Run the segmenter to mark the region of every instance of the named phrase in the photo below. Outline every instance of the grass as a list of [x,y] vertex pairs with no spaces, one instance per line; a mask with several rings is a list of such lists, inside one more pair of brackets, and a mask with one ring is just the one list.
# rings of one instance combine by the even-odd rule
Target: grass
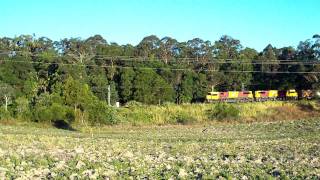
[[[167,104],[166,105],[158,106],[153,105],[149,106],[144,105],[127,107],[118,109],[118,114],[121,124],[125,124],[138,126],[147,125],[157,125],[180,124],[199,124],[216,122],[217,119],[210,114],[214,106],[218,104],[185,104],[183,105]],[[319,105],[317,101],[308,101],[290,102],[276,101],[272,102],[241,103],[237,103],[231,104],[239,110],[240,114],[236,121],[241,122],[273,121],[303,119],[320,116]],[[231,119],[225,119],[223,120],[233,120]]]
[[[0,178],[4,179],[19,178],[59,179],[64,178],[77,179],[109,179],[140,179],[144,178],[155,179],[214,179],[219,178],[254,179],[258,178],[265,179],[271,178],[292,179],[320,179],[320,120],[316,118],[306,120],[245,123],[239,123],[233,124],[223,123],[200,125],[138,126],[134,127],[123,125],[112,127],[94,127],[90,130],[80,131],[67,131],[50,128],[43,128],[28,126],[0,126]],[[207,105],[198,107],[204,109]]]
[[[320,114],[320,104],[316,101],[298,101],[288,102],[276,101],[274,102],[235,103],[231,103],[226,105],[212,104],[186,104],[178,105],[174,104],[154,105],[144,105],[137,103],[132,103],[128,106],[117,108],[116,107],[114,115],[112,118],[116,124],[126,126],[146,126],[155,125],[159,126],[166,125],[175,125],[180,124],[184,125],[197,124],[212,124],[224,122],[242,123],[245,122],[263,122],[268,121],[291,120],[304,119],[318,117]],[[26,125],[31,124],[31,126],[52,126],[49,121],[36,124],[29,120],[23,120],[11,119],[5,120],[1,119],[0,124],[10,125],[17,125],[22,124]],[[76,115],[76,119],[71,125],[77,129],[80,129],[92,125],[88,122],[81,119],[79,115]]]

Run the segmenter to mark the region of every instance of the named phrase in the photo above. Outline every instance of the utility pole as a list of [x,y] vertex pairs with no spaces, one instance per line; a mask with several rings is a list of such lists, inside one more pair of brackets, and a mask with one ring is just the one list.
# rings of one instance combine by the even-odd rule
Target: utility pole
[[109,84],[107,90],[108,88],[108,105],[111,106],[111,87]]
[[242,89],[241,87],[242,91],[245,91],[245,85],[246,84],[242,83]]

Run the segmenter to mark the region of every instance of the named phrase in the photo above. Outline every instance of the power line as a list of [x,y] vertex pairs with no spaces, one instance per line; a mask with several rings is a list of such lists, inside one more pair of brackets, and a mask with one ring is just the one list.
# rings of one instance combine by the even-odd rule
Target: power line
[[316,71],[265,71],[245,70],[241,70],[243,71],[237,70],[214,70],[206,69],[198,70],[183,68],[175,68],[155,67],[133,67],[129,66],[109,65],[103,65],[83,64],[63,63],[50,62],[50,63],[41,62],[27,61],[7,60],[0,60],[0,61],[18,63],[40,64],[47,65],[54,65],[69,66],[90,67],[112,68],[125,69],[134,69],[155,70],[160,70],[181,71],[188,71],[207,72],[211,72],[232,73],[254,73],[275,74],[320,74],[320,72]]
[[[207,58],[203,58],[203,60],[208,60],[206,61],[202,61],[198,59],[200,58],[173,58],[171,59],[167,59],[168,63],[172,62],[197,63],[218,64],[245,63],[250,64],[254,63],[259,64],[283,64],[281,63],[286,64],[285,61],[289,64],[294,63],[300,64],[307,63],[312,63],[309,65],[313,65],[316,63],[320,63],[320,61],[315,59],[313,60],[306,60],[308,61],[302,60],[261,60],[239,59],[229,59]],[[156,62],[163,61],[167,60],[163,58],[158,58],[154,60],[147,59],[150,57],[144,57],[138,56],[140,57],[122,56],[98,55],[93,55],[94,60],[95,59],[107,60],[122,61],[131,61]],[[13,53],[18,54],[15,52],[22,52],[28,54],[33,57],[37,57],[42,56],[42,54],[27,52],[19,51],[9,51],[6,53],[0,53],[1,54],[6,54],[8,55]],[[56,57],[63,58],[63,56],[61,55],[50,55],[48,56],[53,58]],[[65,54],[66,56],[70,56],[72,54]],[[260,63],[257,62],[262,62]]]
[[[246,62],[245,60],[231,60],[233,61],[219,60],[217,59],[213,61],[208,61],[204,62],[200,61],[191,61],[187,62],[183,61],[169,61],[168,64],[177,63],[177,64],[181,63],[196,64],[204,65],[209,64],[215,65],[224,64],[246,65],[293,65],[316,66],[320,65],[320,61],[299,61],[277,62],[272,60],[262,61],[261,60],[257,61]],[[97,58],[93,58],[96,60],[102,60],[116,62],[121,62],[121,61],[138,63],[139,62],[161,62],[165,61],[163,59],[151,60],[135,58],[125,58],[113,57],[109,57],[105,56],[107,57]],[[49,56],[52,57],[58,57],[62,58],[64,56]]]
[[[218,61],[220,60],[214,61],[208,61],[204,62],[198,61],[192,61],[186,62],[182,61],[178,61],[174,60],[176,61],[168,61],[168,64],[175,63],[185,63],[194,64],[192,63],[201,64],[232,64],[251,65],[320,65],[320,62],[315,62],[317,63],[311,62],[294,62],[296,61],[288,62],[277,62],[273,61],[259,62],[256,61],[248,62],[240,60],[239,61],[233,60],[235,61]],[[148,60],[132,58],[133,59],[123,59],[125,58],[120,59],[116,59],[100,58],[94,58],[97,60],[108,60],[116,62],[122,61],[133,62],[158,62],[163,61],[162,59],[154,60]]]

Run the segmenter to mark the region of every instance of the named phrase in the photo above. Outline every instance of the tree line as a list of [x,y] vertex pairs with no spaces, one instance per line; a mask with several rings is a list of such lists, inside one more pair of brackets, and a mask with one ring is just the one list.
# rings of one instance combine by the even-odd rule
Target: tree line
[[319,72],[320,48],[320,35],[315,35],[310,39],[300,42],[296,48],[292,46],[288,47],[276,48],[270,44],[260,52],[254,49],[242,46],[240,41],[229,36],[222,36],[219,40],[212,42],[197,38],[184,42],[180,42],[170,37],[159,38],[153,35],[145,37],[138,45],[134,46],[130,44],[122,45],[112,42],[110,43],[99,34],[85,39],[73,38],[54,41],[46,37],[37,38],[31,35],[22,35],[14,38],[0,37],[0,88],[1,104],[0,117],[11,117],[30,120],[39,122],[60,119],[85,121],[89,119],[91,123],[111,122],[115,121],[111,115],[114,110],[107,105],[108,92],[106,88],[111,87],[111,103],[113,104],[118,101],[123,104],[133,101],[149,104],[162,104],[167,102],[178,103],[190,103],[203,102],[206,94],[213,86],[215,90],[268,89],[317,89],[319,85],[319,74],[313,72]]

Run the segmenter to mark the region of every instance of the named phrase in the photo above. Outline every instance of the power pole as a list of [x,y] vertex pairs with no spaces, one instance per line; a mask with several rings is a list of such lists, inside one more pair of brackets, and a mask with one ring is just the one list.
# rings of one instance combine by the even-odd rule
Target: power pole
[[245,91],[245,85],[246,84],[242,83],[242,89],[241,87],[242,91]]
[[108,105],[111,106],[111,87],[109,84],[107,90],[108,88]]

